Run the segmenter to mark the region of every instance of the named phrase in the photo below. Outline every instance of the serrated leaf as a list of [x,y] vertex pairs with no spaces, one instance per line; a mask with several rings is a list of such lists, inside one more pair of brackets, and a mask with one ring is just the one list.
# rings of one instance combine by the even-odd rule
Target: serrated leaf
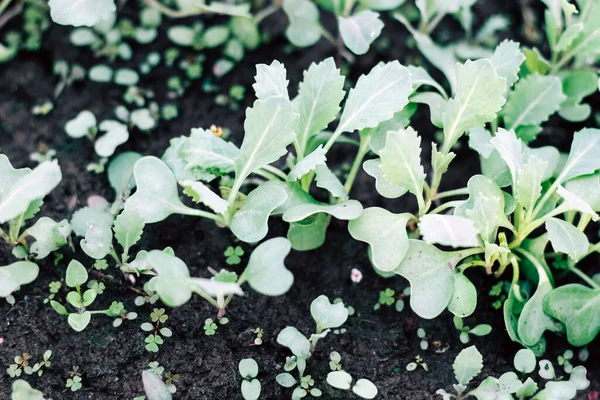
[[326,166],[326,152],[321,144],[319,147],[303,158],[293,167],[288,176],[289,180],[294,181],[299,179],[303,176],[314,170],[320,166]]
[[306,203],[293,206],[286,210],[283,214],[282,219],[287,222],[297,222],[318,213],[327,213],[340,220],[352,220],[358,218],[361,214],[363,210],[362,206],[357,200],[348,200],[341,203],[332,205],[321,203]]
[[424,184],[426,175],[422,166],[420,156],[421,150],[420,146],[421,140],[416,131],[411,128],[407,129],[388,133],[385,148],[380,151],[381,161],[380,167],[384,174],[385,178],[395,185],[404,188],[419,198],[422,194]]
[[375,186],[378,193],[383,197],[391,199],[399,197],[406,193],[406,189],[391,182],[386,178],[382,169],[381,168],[381,159],[371,159],[373,160],[368,160],[363,163],[363,168],[367,174],[376,179]]
[[421,216],[419,224],[419,229],[424,241],[430,243],[435,243],[447,246],[458,247],[477,247],[479,244],[478,236],[479,232],[471,219],[454,215],[448,215],[432,214]]
[[324,295],[321,295],[311,302],[310,309],[311,314],[316,323],[316,332],[320,333],[327,329],[338,328],[348,319],[348,310],[342,302],[331,304],[328,297]]
[[338,17],[338,24],[340,33],[345,45],[355,54],[360,55],[365,54],[369,49],[370,44],[379,36],[384,25],[379,18],[379,14],[368,10],[364,10],[348,17]]
[[600,129],[586,128],[574,133],[574,137],[571,146],[569,156],[560,174],[557,178],[557,182],[561,183],[580,176],[590,174],[600,169]]
[[179,183],[184,189],[184,193],[192,198],[193,201],[197,203],[201,203],[208,207],[217,214],[224,214],[229,207],[228,201],[224,199],[211,190],[209,187],[201,182],[195,181],[184,181]]
[[376,65],[367,75],[360,76],[355,87],[350,91],[336,132],[348,132],[376,127],[379,123],[392,119],[395,113],[403,109],[408,103],[408,97],[412,90],[409,70],[396,61]]
[[8,265],[0,267],[0,297],[7,297],[21,286],[33,282],[37,277],[39,272],[39,268],[35,263],[27,261],[19,261]]
[[124,209],[137,211],[144,220],[145,223],[155,223],[163,220],[172,214],[199,215],[200,210],[193,209],[184,205],[179,198],[177,187],[177,183],[173,174],[169,168],[164,162],[157,158],[152,156],[146,156],[135,163],[134,170],[134,177],[137,187],[136,191],[125,203]]
[[525,59],[525,57],[519,49],[520,43],[509,40],[503,40],[496,48],[490,59],[496,71],[500,77],[506,78],[507,82],[507,87],[510,88],[518,79],[518,73],[521,65]]
[[561,103],[567,98],[562,92],[562,85],[560,79],[554,76],[543,76],[536,74],[532,74],[518,81],[513,90],[509,93],[507,101],[501,113],[509,130],[513,130],[521,126],[532,125],[539,125],[548,120],[550,116],[559,110]]
[[325,165],[320,165],[315,168],[316,176],[315,181],[317,187],[322,188],[328,191],[333,197],[338,198],[344,200],[348,200],[348,194],[337,176]]
[[35,255],[35,258],[40,259],[44,258],[54,251],[67,244],[67,239],[71,233],[71,227],[67,219],[57,222],[47,217],[41,217],[34,225],[27,230],[27,233],[37,240],[30,246],[30,253]]
[[506,79],[499,76],[491,62],[485,58],[475,61],[467,61],[463,64],[456,64],[456,72],[457,82],[455,95],[448,103],[448,107],[443,117],[444,131],[444,143],[443,152],[448,152],[452,147],[465,132],[495,119],[497,114],[505,102],[504,94],[506,86]]
[[483,368],[483,358],[475,346],[470,346],[460,352],[453,363],[453,367],[456,379],[458,383],[465,386],[471,382],[471,380],[481,372]]
[[585,234],[568,222],[555,218],[551,218],[546,221],[545,225],[548,232],[550,241],[555,251],[568,254],[571,259],[575,261],[579,260],[584,255],[587,253],[589,246],[588,240]]
[[287,87],[289,82],[286,78],[286,71],[284,65],[275,59],[270,65],[264,64],[258,64],[256,67],[257,73],[255,77],[255,83],[252,85],[259,101],[271,96],[280,96],[286,98],[288,97],[288,91]]
[[286,190],[277,182],[266,182],[255,189],[249,194],[241,208],[235,214],[232,220],[230,227],[232,231],[240,240],[251,243],[257,242],[263,239],[266,235],[268,231],[268,218],[276,209],[287,201],[289,196]]
[[287,28],[285,34],[289,41],[294,45],[300,47],[306,47],[311,46],[317,42],[321,37],[321,27],[319,21],[319,12],[317,7],[312,1],[306,0],[284,0],[282,6],[284,11],[290,20],[290,24]]
[[372,207],[364,210],[361,216],[354,220],[349,222],[348,229],[351,235],[355,239],[368,243],[371,250],[371,258],[375,267],[383,271],[392,271],[397,268],[400,263],[407,254],[409,247],[408,235],[406,229],[406,224],[412,217],[410,213],[394,214],[382,208],[376,207]]
[[[33,201],[41,199],[51,192],[59,183],[63,177],[57,160],[43,162],[26,175],[21,175],[21,170],[12,170],[11,174],[11,178],[6,179],[5,184],[13,180],[14,182],[9,189],[6,189],[0,200],[0,224],[13,219],[26,212],[29,206]],[[21,179],[14,180],[18,175]]]
[[85,26],[92,26],[101,21],[109,19],[116,11],[115,0],[50,0],[48,4],[50,8],[50,14],[53,21],[62,25]]
[[136,211],[130,210],[122,212],[115,220],[114,226],[113,228],[116,240],[123,248],[123,254],[129,254],[129,249],[137,243],[141,239],[145,225],[143,218]]
[[460,253],[442,251],[430,244],[417,240],[410,239],[408,252],[394,272],[404,277],[410,282],[411,288],[410,305],[414,312],[423,318],[429,319],[434,318],[442,312],[448,305],[451,299],[454,286],[453,270],[460,259]]
[[299,154],[305,155],[308,140],[326,128],[335,118],[340,110],[340,104],[346,94],[343,88],[345,79],[335,65],[333,58],[328,58],[318,64],[312,63],[304,73],[304,77],[299,86],[298,96],[294,100],[294,107],[299,116],[296,141],[298,145]]
[[278,296],[287,292],[293,283],[294,279],[293,274],[285,267],[284,260],[291,250],[291,245],[288,239],[279,237],[268,240],[257,246],[251,255],[246,268],[244,272],[241,276],[239,282],[247,281],[252,288],[263,295],[272,296]]
[[294,111],[291,103],[288,98],[279,96],[271,96],[263,100],[256,101],[252,108],[248,108],[246,112],[246,119],[244,123],[245,136],[240,150],[240,154],[235,161],[236,182],[239,186],[251,173],[277,160],[286,153],[286,148],[294,139],[298,116]]
[[239,157],[240,151],[235,145],[216,136],[212,131],[199,128],[192,130],[187,144],[183,150],[187,163],[185,168],[189,170],[196,169],[200,169],[207,172],[216,170],[220,174],[226,174],[234,170],[235,159]]
[[548,162],[542,160],[533,155],[532,154],[526,164],[524,164],[518,172],[516,192],[519,203],[528,211],[533,209],[541,194],[544,174],[548,166]]

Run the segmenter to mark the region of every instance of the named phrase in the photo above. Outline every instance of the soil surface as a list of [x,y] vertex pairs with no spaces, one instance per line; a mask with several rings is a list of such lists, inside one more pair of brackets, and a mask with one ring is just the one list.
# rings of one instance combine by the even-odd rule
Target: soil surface
[[[374,273],[366,254],[366,244],[352,241],[345,224],[335,220],[328,231],[326,246],[311,252],[292,252],[285,262],[296,278],[288,294],[274,298],[263,296],[246,287],[246,296],[234,299],[228,311],[229,324],[220,326],[214,336],[204,336],[204,319],[217,316],[213,308],[196,295],[186,306],[167,310],[169,318],[165,325],[174,331],[157,354],[146,352],[140,323],[148,322],[154,305],[134,306],[135,295],[118,270],[109,268],[104,276],[92,271],[92,276],[105,282],[106,289],[93,306],[106,309],[112,300],[121,300],[129,311],[137,311],[139,318],[114,329],[109,317],[95,316],[86,330],[75,334],[65,319],[44,303],[50,281],[63,279],[67,262],[74,257],[91,267],[91,260],[82,253],[63,248],[65,258],[55,266],[52,256],[41,262],[40,278],[17,293],[15,306],[0,301],[0,399],[8,399],[12,380],[4,372],[15,356],[27,352],[37,361],[47,349],[53,350],[52,365],[42,376],[24,376],[27,381],[53,399],[132,399],[143,394],[141,373],[152,360],[180,376],[175,399],[241,399],[238,361],[251,356],[259,363],[263,399],[274,400],[290,398],[292,390],[280,388],[274,377],[282,371],[287,351],[275,341],[278,331],[291,324],[307,335],[315,328],[308,308],[312,300],[323,293],[331,299],[340,297],[357,311],[347,320],[345,334],[331,334],[319,342],[316,354],[309,360],[307,369],[326,399],[357,398],[353,394],[332,389],[325,383],[330,351],[340,352],[344,369],[357,378],[369,378],[378,387],[381,399],[425,400],[441,398],[433,394],[439,387],[451,391],[453,359],[463,347],[449,311],[432,321],[419,318],[407,308],[399,314],[390,306],[374,311],[380,291],[389,287],[400,292],[409,284],[401,278],[383,279]],[[32,107],[51,97],[57,80],[52,74],[52,60],[65,59],[88,67],[96,62],[90,50],[73,48],[68,42],[69,29],[53,24],[39,53],[21,54],[16,60],[0,67],[0,149],[18,167],[33,165],[28,156],[42,145],[55,149],[64,175],[59,187],[46,198],[41,214],[58,220],[69,217],[92,195],[113,196],[105,174],[95,175],[84,168],[96,158],[90,141],[70,139],[64,132],[64,123],[84,109],[92,110],[99,120],[110,116],[115,106],[121,103],[123,88],[86,81],[65,89],[49,116],[31,116]],[[233,83],[245,86],[249,94],[236,113],[214,103],[215,94],[204,94],[198,80],[178,102],[180,117],[163,124],[150,135],[134,131],[129,142],[117,151],[134,150],[144,154],[161,155],[172,137],[189,134],[190,128],[217,125],[230,128],[235,141],[241,142],[245,106],[251,105],[254,64],[271,62],[275,56],[286,65],[292,93],[310,63],[337,54],[325,40],[308,49],[292,51],[280,35],[286,24],[283,14],[278,13],[263,22],[275,39],[246,56],[242,64],[219,82],[224,94]],[[226,268],[224,250],[236,242],[231,233],[205,220],[173,215],[163,222],[147,226],[137,249],[171,248],[187,263],[193,276],[208,276],[207,267]],[[466,324],[489,323],[493,328],[492,335],[471,339],[484,356],[485,369],[477,381],[489,375],[498,376],[512,369],[512,358],[519,347],[510,341],[505,331],[501,311],[493,310],[488,292],[496,280],[476,270],[468,275],[480,287],[478,309]],[[352,80],[380,60],[397,59],[406,64],[419,58],[401,24],[387,18],[383,36],[391,43],[388,51],[373,50],[358,60],[349,73]],[[375,193],[373,180],[362,173],[351,195],[367,206],[383,206],[394,211],[416,208],[411,199],[385,201]],[[480,169],[475,154],[463,150],[465,157],[457,157],[444,183],[445,188],[463,187],[470,176]],[[503,13],[514,21],[514,35],[518,35],[521,17],[517,2],[480,1],[476,7],[477,27],[491,14]],[[574,126],[553,118],[541,140],[568,145]],[[141,87],[154,89],[160,102],[165,95],[165,81],[174,71],[160,67],[142,80]],[[137,50],[133,61],[119,66],[133,66],[151,50],[161,51],[168,47],[162,26],[158,41]],[[433,136],[427,110],[419,110],[413,124],[428,143]],[[564,339],[549,335],[548,358],[554,361],[568,346]],[[83,388],[74,394],[64,386],[69,373],[76,366],[83,379]],[[353,149],[340,145],[330,158],[334,165],[352,161]],[[592,391],[600,390],[600,364],[587,362]],[[408,372],[404,368],[419,354],[430,369]],[[416,329],[425,328],[431,347],[425,351],[420,348]],[[271,221],[270,236],[285,235],[286,228],[281,221]],[[0,244],[0,266],[14,261],[9,248]],[[254,328],[264,329],[263,345],[254,347]],[[350,281],[351,269],[358,268],[365,277],[359,284]],[[241,264],[230,269],[240,272],[250,253],[251,247],[243,244],[246,253]],[[600,349],[597,342],[589,347],[592,360],[597,360]],[[442,33],[459,28],[455,21],[445,21]],[[423,150],[424,162],[429,158],[427,149]],[[64,301],[65,289],[57,296]]]

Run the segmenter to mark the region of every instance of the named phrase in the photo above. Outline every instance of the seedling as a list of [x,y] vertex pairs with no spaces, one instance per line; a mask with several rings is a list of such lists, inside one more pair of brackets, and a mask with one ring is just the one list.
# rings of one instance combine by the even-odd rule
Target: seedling
[[453,320],[454,324],[456,328],[460,333],[459,338],[463,344],[467,344],[470,340],[469,335],[472,334],[476,336],[485,336],[491,333],[492,329],[491,325],[484,324],[480,324],[472,328],[464,326],[462,318],[455,316]]
[[429,371],[427,363],[423,363],[423,358],[419,355],[415,356],[415,361],[410,363],[406,365],[406,370],[410,372],[415,370],[420,366],[427,372]]
[[78,367],[73,367],[73,369],[69,372],[69,376],[66,381],[66,385],[65,386],[71,390],[73,392],[75,392],[79,390],[83,387],[81,375],[78,371]]
[[165,308],[155,308],[150,315],[152,323],[146,322],[141,325],[141,329],[147,332],[152,332],[145,338],[144,342],[146,343],[145,348],[147,351],[155,353],[159,351],[159,346],[165,343],[164,342],[163,337],[172,337],[172,332],[169,328],[162,326],[168,320],[168,316],[165,312]]
[[207,318],[204,323],[204,327],[203,327],[205,335],[210,336],[215,335],[216,331],[218,328],[217,324],[216,324],[212,318]]
[[261,383],[256,377],[259,371],[257,362],[251,358],[250,358],[240,360],[238,367],[239,372],[243,379],[241,386],[241,390],[244,400],[255,400],[259,399],[261,392]]
[[229,246],[224,253],[224,255],[226,258],[226,263],[229,265],[236,265],[240,263],[242,258],[240,257],[244,255],[244,251],[240,246],[232,247],[234,246]]
[[328,373],[327,379],[327,383],[334,388],[344,390],[350,390],[351,387],[353,392],[358,396],[365,399],[372,399],[376,397],[378,393],[376,386],[370,381],[366,379],[359,379],[352,387],[352,376],[341,368],[341,364],[338,364],[342,357],[336,352],[330,353],[330,367],[333,371]]
[[263,336],[264,332],[262,328],[258,327],[252,332],[256,335],[256,336],[253,343],[258,346],[263,344]]
[[341,360],[341,356],[338,352],[334,351],[330,353],[330,359],[329,366],[332,371],[338,371],[342,369]]
[[11,400],[44,400],[44,396],[42,392],[33,388],[25,381],[21,379],[16,379],[12,384],[11,391],[12,389]]

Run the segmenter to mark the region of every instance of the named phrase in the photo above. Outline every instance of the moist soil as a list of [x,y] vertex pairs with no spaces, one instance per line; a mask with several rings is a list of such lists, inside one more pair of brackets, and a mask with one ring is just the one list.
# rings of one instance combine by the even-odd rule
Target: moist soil
[[[279,330],[291,325],[308,335],[315,328],[309,310],[310,302],[322,293],[354,307],[357,313],[346,321],[346,333],[332,334],[320,341],[307,369],[326,399],[358,398],[352,394],[330,388],[325,382],[331,350],[341,353],[343,368],[357,379],[363,377],[374,381],[382,399],[420,400],[441,398],[433,394],[438,388],[453,389],[453,359],[463,347],[448,311],[432,321],[419,318],[407,307],[399,313],[389,306],[374,312],[380,291],[390,287],[400,293],[408,284],[403,278],[384,279],[375,274],[367,258],[365,244],[351,240],[345,223],[334,220],[329,228],[325,247],[309,252],[292,252],[285,262],[296,278],[293,287],[284,297],[265,297],[247,288],[245,296],[234,299],[227,312],[230,324],[219,326],[215,336],[204,335],[204,319],[217,317],[214,309],[198,296],[182,307],[167,310],[169,318],[165,325],[174,331],[156,354],[144,350],[145,333],[140,328],[156,305],[134,306],[135,293],[117,269],[110,268],[103,274],[91,270],[91,277],[105,283],[106,289],[93,306],[103,310],[114,300],[123,301],[127,310],[139,313],[138,319],[114,328],[109,317],[95,316],[86,330],[78,334],[45,301],[49,282],[63,279],[67,262],[74,257],[91,266],[88,256],[64,247],[64,259],[55,264],[53,255],[40,262],[40,278],[16,293],[16,305],[0,302],[0,365],[3,370],[25,351],[38,361],[46,349],[53,350],[52,365],[40,376],[21,376],[51,399],[132,399],[143,394],[141,373],[151,361],[158,361],[166,370],[180,375],[175,399],[241,399],[241,378],[236,368],[240,359],[251,357],[259,363],[263,399],[273,400],[291,398],[291,390],[279,387],[274,377],[283,370],[287,350],[275,342]],[[64,132],[64,123],[86,108],[100,119],[109,118],[115,106],[121,103],[123,88],[86,81],[65,89],[48,116],[32,116],[31,108],[52,96],[57,80],[52,74],[52,60],[63,59],[88,67],[97,62],[89,49],[76,49],[68,43],[69,29],[54,24],[46,35],[41,52],[23,54],[0,69],[0,149],[18,167],[33,166],[28,155],[43,146],[55,149],[64,175],[61,183],[47,198],[40,214],[59,220],[70,217],[92,195],[113,196],[105,174],[96,175],[86,170],[86,165],[95,159],[93,147],[88,140],[72,140]],[[278,12],[263,23],[274,39],[246,56],[242,64],[219,82],[224,94],[233,83],[247,87],[247,98],[235,112],[214,103],[215,94],[204,93],[198,80],[178,102],[180,117],[170,122],[164,122],[150,135],[134,131],[128,143],[117,150],[161,156],[171,137],[189,134],[190,128],[217,125],[230,128],[234,142],[241,143],[245,108],[251,104],[254,65],[277,58],[286,65],[292,93],[309,64],[337,54],[325,40],[308,49],[292,50],[281,36],[286,18]],[[231,233],[206,220],[171,215],[166,221],[147,226],[137,249],[159,249],[169,246],[187,263],[193,276],[209,276],[208,268],[228,268],[241,273],[252,247],[241,243],[246,252],[239,266],[227,267],[223,253],[228,246],[238,244]],[[485,367],[477,381],[489,375],[498,376],[512,369],[512,358],[519,346],[510,341],[505,331],[501,312],[492,308],[488,292],[496,280],[482,272],[469,270],[469,276],[479,288],[478,310],[465,321],[470,327],[484,322],[494,328],[489,336],[471,339],[483,355]],[[386,51],[371,50],[348,71],[352,81],[380,60],[397,59],[404,63],[420,61],[402,25],[388,18],[383,36],[391,44]],[[411,199],[385,200],[375,193],[373,181],[363,173],[358,177],[352,196],[367,206],[382,206],[394,211],[416,209]],[[462,187],[479,169],[478,158],[463,145],[444,182],[444,189]],[[480,1],[475,9],[478,27],[490,14],[506,14],[518,28],[523,23],[517,2]],[[542,141],[568,148],[572,131],[586,124],[574,126],[554,118],[542,134]],[[159,67],[141,81],[141,87],[154,89],[160,103],[166,95],[165,82],[174,70]],[[413,124],[428,143],[434,138],[427,110],[419,110]],[[577,399],[588,399],[587,392],[600,390],[600,365],[589,360],[586,365],[592,386]],[[339,144],[329,159],[334,167],[352,161],[354,149]],[[548,335],[548,358],[553,360],[569,346],[564,338]],[[162,51],[170,45],[162,38],[138,50],[133,62],[118,66],[133,66],[151,50]],[[64,386],[69,372],[76,366],[82,377],[83,389],[73,393]],[[9,399],[12,378],[0,372],[0,399]],[[406,365],[420,355],[429,368],[406,372]],[[270,236],[285,236],[286,229],[282,221],[271,221]],[[421,350],[416,329],[425,328],[430,345],[428,350]],[[0,244],[0,266],[14,261],[9,248]],[[447,36],[460,29],[455,21],[446,21],[440,30]],[[264,329],[263,344],[255,347],[253,330],[258,327]],[[362,282],[354,284],[350,278],[353,267],[363,272]],[[600,352],[597,340],[590,348],[592,361]],[[525,42],[516,27],[509,35]],[[422,154],[427,164],[429,152],[426,145]],[[57,297],[64,301],[64,287]],[[164,37],[164,25],[158,38]]]

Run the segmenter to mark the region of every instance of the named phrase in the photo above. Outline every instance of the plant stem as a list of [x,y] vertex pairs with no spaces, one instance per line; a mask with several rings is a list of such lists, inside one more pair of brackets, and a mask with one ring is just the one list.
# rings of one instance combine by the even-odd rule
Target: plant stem
[[427,26],[426,30],[427,30],[426,34],[430,35],[432,31],[436,28],[441,21],[446,15],[446,13],[444,12],[439,12],[435,17]]
[[2,2],[0,4],[0,15],[1,15],[12,1],[13,0],[2,0]]
[[449,208],[453,208],[465,202],[462,200],[458,200],[456,201],[448,202],[441,205],[428,213],[429,214],[437,214]]
[[584,232],[586,228],[590,221],[591,221],[592,217],[590,214],[582,214],[578,224],[577,227],[581,232]]
[[364,157],[368,154],[369,150],[369,140],[364,139],[361,135],[359,147],[355,158],[346,180],[344,187],[347,194],[349,194],[351,190],[358,172],[362,164]]
[[464,195],[468,195],[469,191],[467,187],[463,187],[465,188],[456,189],[437,193],[431,200],[436,200],[444,198],[449,197]]
[[0,238],[2,238],[6,243],[11,244],[11,241],[9,235],[6,234],[2,228],[0,228]]
[[461,272],[462,272],[471,267],[475,266],[486,267],[486,263],[484,261],[480,260],[473,260],[466,263],[462,264],[458,267]]
[[270,165],[267,165],[262,168],[262,169],[271,173],[277,176],[283,180],[287,180],[287,174],[286,174],[278,168],[275,167]]
[[594,289],[600,289],[600,285],[598,284],[586,274],[578,268],[574,266],[570,268],[570,272],[572,272],[579,276],[579,277]]
[[279,10],[282,7],[278,4],[271,4],[271,5],[265,8],[260,11],[254,16],[254,20],[257,25],[259,24],[266,18]]

